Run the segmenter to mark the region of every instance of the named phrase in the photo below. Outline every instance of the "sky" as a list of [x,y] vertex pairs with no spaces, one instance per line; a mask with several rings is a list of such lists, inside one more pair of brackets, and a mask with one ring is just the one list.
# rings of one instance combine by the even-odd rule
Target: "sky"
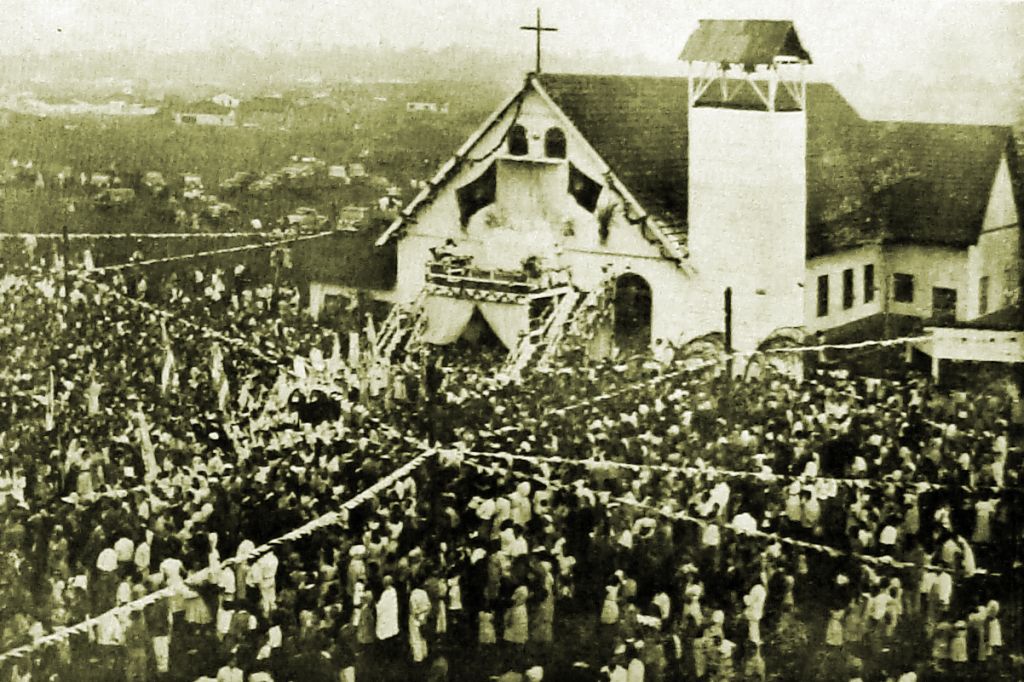
[[533,38],[517,28],[531,21],[539,3],[546,23],[559,27],[559,33],[545,35],[546,49],[552,60],[580,53],[672,62],[699,18],[794,18],[801,38],[822,68],[851,70],[858,62],[890,68],[940,63],[996,66],[997,70],[1024,59],[1024,0],[686,0],[312,0],[0,0],[0,54],[102,50],[168,52],[244,46],[259,51],[293,51],[347,45],[434,49],[454,45],[502,51],[530,62]]

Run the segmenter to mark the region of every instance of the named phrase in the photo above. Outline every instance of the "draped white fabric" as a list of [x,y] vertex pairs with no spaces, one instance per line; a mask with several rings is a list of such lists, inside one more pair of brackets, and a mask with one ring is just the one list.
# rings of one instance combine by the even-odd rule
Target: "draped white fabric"
[[529,307],[525,304],[517,304],[487,302],[478,304],[484,318],[507,349],[513,349],[517,344],[520,334],[526,332],[529,327]]
[[424,305],[428,323],[423,338],[424,342],[437,345],[444,345],[452,343],[460,337],[465,329],[471,317],[475,307],[472,301],[439,296],[427,296]]

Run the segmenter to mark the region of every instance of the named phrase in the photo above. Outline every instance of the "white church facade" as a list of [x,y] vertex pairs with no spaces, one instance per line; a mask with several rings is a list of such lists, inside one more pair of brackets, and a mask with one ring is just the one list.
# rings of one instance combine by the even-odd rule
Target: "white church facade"
[[722,331],[725,293],[731,298],[732,346],[747,351],[787,329],[803,334],[829,330],[885,313],[941,321],[970,321],[1016,303],[1020,285],[1020,210],[1012,187],[1018,163],[1009,127],[865,121],[831,85],[805,82],[802,72],[810,60],[790,21],[703,21],[682,52],[690,76],[678,78],[534,74],[484,122],[377,241],[397,243],[397,278],[387,297],[419,322],[418,334],[428,343],[451,343],[477,310],[507,347],[515,349],[529,336],[548,344],[601,299],[611,311],[590,333],[678,343]]

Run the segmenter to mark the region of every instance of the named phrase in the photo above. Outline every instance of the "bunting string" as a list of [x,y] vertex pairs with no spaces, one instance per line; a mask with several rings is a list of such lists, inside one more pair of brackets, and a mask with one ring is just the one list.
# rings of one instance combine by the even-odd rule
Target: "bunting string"
[[69,274],[78,274],[82,272],[98,273],[119,271],[136,267],[195,259],[217,255],[242,252],[276,247],[320,238],[335,233],[331,230],[308,235],[295,236],[284,239],[225,248],[137,261],[106,266],[97,267],[90,269],[83,268],[69,272]]
[[68,232],[67,235],[61,232],[16,232],[12,233],[0,232],[0,240],[7,239],[62,239],[66,236],[70,240],[87,239],[176,239],[199,238],[265,238],[273,233],[269,231],[260,232],[256,231],[222,232],[206,231],[196,231],[194,232],[140,232],[110,233],[78,232]]
[[[681,520],[696,524],[702,528],[712,524],[739,535],[753,537],[826,554],[834,558],[848,556],[865,563],[901,570],[925,570],[943,573],[952,571],[949,567],[936,566],[928,564],[923,565],[897,560],[887,555],[877,556],[842,550],[822,544],[805,541],[778,534],[751,528],[740,527],[730,523],[723,524],[689,515],[680,511],[669,511],[625,497],[611,497],[608,501],[654,513],[671,520]],[[464,462],[483,473],[488,473],[492,475],[505,474],[531,479],[543,485],[581,496],[585,495],[580,488],[574,488],[545,476],[528,474],[511,469],[511,459],[505,468],[490,467],[468,459]],[[977,567],[973,574],[994,577],[1002,576]]]

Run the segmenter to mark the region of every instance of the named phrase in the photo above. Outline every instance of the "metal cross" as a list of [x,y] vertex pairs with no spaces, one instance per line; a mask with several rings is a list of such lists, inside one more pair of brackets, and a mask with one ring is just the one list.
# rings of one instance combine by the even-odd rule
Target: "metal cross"
[[536,35],[536,57],[535,74],[541,74],[541,36],[543,32],[555,32],[559,29],[551,27],[543,27],[541,19],[541,12],[539,7],[536,12],[536,25],[532,26],[521,26],[520,29],[527,31],[534,31]]

